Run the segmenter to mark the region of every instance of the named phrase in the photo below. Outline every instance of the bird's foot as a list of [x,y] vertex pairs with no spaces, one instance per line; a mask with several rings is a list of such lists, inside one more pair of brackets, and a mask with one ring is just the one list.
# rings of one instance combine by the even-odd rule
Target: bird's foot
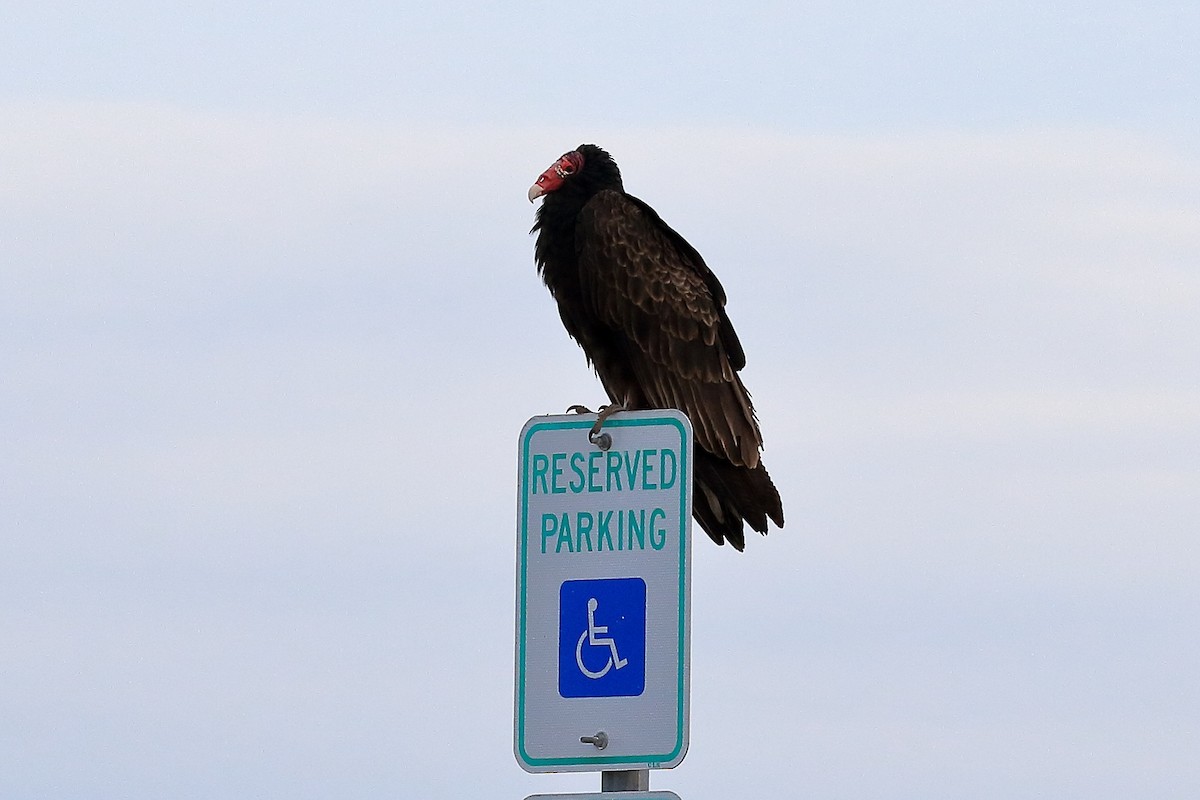
[[566,409],[566,413],[587,414],[594,413],[587,407],[580,404],[575,404],[570,406]]
[[589,440],[603,451],[610,449],[612,445],[611,435],[601,432],[604,422],[612,415],[626,410],[624,406],[618,403],[614,403],[600,407],[595,423],[589,433]]
[[597,418],[591,430],[591,436],[598,435],[605,421],[614,414],[622,412],[626,410],[622,404],[616,403],[601,406],[598,412]]

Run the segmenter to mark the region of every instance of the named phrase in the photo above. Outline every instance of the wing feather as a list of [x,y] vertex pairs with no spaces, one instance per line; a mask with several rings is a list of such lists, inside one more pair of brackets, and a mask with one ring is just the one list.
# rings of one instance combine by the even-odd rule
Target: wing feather
[[736,373],[744,364],[744,353],[724,309],[726,295],[697,252],[642,202],[617,191],[601,191],[588,201],[578,217],[575,236],[583,298],[603,323],[624,336],[626,367],[638,383],[639,392],[652,406],[678,408],[690,417],[698,443],[705,449],[751,469],[758,464],[761,436],[749,396]]

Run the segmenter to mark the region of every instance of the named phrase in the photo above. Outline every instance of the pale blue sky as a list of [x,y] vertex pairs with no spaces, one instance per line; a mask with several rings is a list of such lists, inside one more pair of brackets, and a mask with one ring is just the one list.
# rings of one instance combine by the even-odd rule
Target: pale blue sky
[[855,3],[761,3],[737,8],[620,1],[595,10],[552,3],[330,4],[320,3],[258,4],[216,3],[188,12],[160,3],[16,3],[9,4],[2,38],[6,96],[16,100],[90,99],[177,103],[203,109],[381,118],[415,123],[559,123],[653,125],[689,122],[798,130],[905,128],[933,125],[960,128],[1067,123],[1152,129],[1195,122],[1197,83],[1194,56],[1200,36],[1200,10],[1188,3]]
[[694,560],[692,748],[682,765],[651,780],[688,800],[731,796],[1188,798],[1200,783],[1200,649],[1194,631],[1200,608],[1200,125],[1200,13],[1193,4],[760,4],[728,11],[685,4],[378,6],[351,4],[212,5],[190,13],[158,4],[13,3],[0,27],[0,745],[0,796],[16,798],[522,797],[535,792],[596,790],[597,776],[526,776],[511,757],[516,438],[527,417],[602,397],[534,272],[527,186],[563,150],[594,140],[618,158],[629,190],[649,202],[703,253],[726,287],[789,525],[739,554],[698,540]]

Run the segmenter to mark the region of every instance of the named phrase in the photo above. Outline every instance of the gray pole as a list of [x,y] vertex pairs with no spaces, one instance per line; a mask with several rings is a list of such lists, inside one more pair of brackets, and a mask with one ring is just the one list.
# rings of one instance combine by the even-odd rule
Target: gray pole
[[649,791],[649,769],[637,770],[602,771],[601,776],[601,792]]

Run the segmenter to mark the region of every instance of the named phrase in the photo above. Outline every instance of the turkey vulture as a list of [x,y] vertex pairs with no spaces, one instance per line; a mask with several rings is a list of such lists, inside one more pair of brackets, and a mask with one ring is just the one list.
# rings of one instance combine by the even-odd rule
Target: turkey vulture
[[585,144],[562,156],[538,178],[527,194],[531,202],[544,195],[531,233],[536,232],[535,259],[542,279],[557,302],[563,325],[584,351],[613,404],[628,410],[670,408],[684,412],[692,422],[696,446],[693,514],[701,526],[718,545],[728,541],[739,551],[745,548],[743,521],[765,535],[768,517],[779,527],[784,526],[781,498],[760,459],[762,438],[751,400],[737,372],[745,366],[745,354],[725,310],[725,290],[699,254],[645,202],[624,192],[620,169],[608,153],[596,145]]

